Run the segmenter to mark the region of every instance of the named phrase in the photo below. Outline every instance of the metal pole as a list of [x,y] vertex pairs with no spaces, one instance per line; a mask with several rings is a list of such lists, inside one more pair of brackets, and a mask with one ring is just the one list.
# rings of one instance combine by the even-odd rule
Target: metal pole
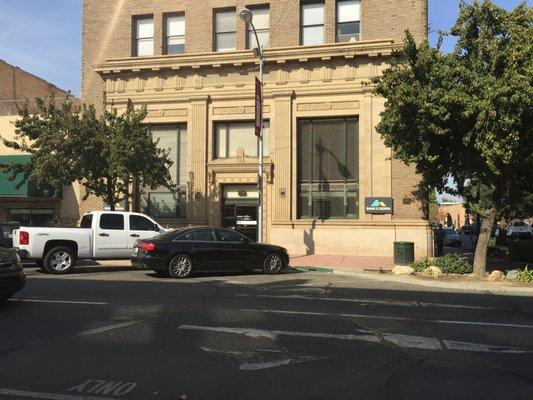
[[259,78],[261,82],[261,100],[260,104],[261,108],[261,127],[259,141],[259,156],[258,189],[259,200],[258,203],[258,243],[263,243],[263,166],[263,133],[264,129],[263,118],[263,82],[263,72],[264,62],[263,51],[258,42],[258,46],[260,57],[259,73],[260,77]]

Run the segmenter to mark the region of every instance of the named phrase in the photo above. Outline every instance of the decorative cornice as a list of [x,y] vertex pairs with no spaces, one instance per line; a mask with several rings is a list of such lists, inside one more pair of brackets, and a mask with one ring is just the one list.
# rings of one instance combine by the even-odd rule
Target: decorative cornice
[[[178,55],[142,57],[133,57],[107,60],[101,64],[94,66],[94,70],[101,75],[105,75],[145,71],[178,70],[189,68],[197,70],[203,67],[218,68],[225,66],[231,66],[239,68],[246,64],[256,65],[258,61],[250,50],[219,53],[201,53]],[[351,58],[363,56],[372,57],[389,56],[401,50],[402,44],[397,44],[391,39],[330,44],[315,46],[302,46],[266,49],[265,54],[268,69],[268,64],[281,64],[291,61],[300,62],[304,60],[308,62],[314,60],[329,61],[334,58]]]

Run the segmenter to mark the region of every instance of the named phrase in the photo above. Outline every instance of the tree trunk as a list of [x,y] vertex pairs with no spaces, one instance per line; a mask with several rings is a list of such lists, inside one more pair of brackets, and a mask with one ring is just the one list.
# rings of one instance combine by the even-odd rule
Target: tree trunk
[[106,187],[107,193],[107,202],[109,206],[111,211],[115,211],[115,203],[114,188],[114,184],[113,180],[109,177],[108,176],[106,185],[108,186]]
[[139,189],[139,182],[138,178],[135,174],[133,177],[132,184],[132,211],[135,212],[140,212]]
[[475,253],[473,267],[473,271],[475,275],[479,277],[483,277],[485,273],[486,267],[486,262],[488,246],[490,239],[492,226],[493,226],[495,218],[495,210],[490,210],[489,214],[484,218],[483,218],[479,232]]

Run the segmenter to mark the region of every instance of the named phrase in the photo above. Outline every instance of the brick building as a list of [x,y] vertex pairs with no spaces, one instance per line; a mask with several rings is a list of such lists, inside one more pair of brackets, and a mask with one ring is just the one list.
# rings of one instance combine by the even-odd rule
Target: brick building
[[[8,180],[8,174],[0,173],[0,221],[17,221],[27,225],[45,225],[56,221],[71,222],[78,219],[78,201],[71,195],[73,187],[64,188],[62,198],[53,197],[50,189],[44,186],[39,188],[34,182],[30,181],[18,188],[15,186],[22,181],[18,177],[13,181]],[[34,110],[35,98],[48,99],[53,97],[59,101],[69,94],[52,84],[24,70],[0,60],[0,137],[10,140],[15,139],[15,122],[18,118],[18,108],[29,102],[30,110]],[[31,156],[5,146],[0,142],[0,163],[18,162],[28,162]]]
[[[385,147],[375,129],[385,100],[375,96],[367,83],[390,63],[392,54],[401,48],[405,30],[409,29],[419,41],[427,36],[427,0],[336,0],[310,1],[288,0],[203,0],[157,0],[84,0],[83,13],[82,101],[105,107],[124,109],[129,98],[137,105],[147,105],[149,112],[147,119],[160,146],[170,149],[174,162],[172,175],[180,190],[177,194],[159,190],[142,193],[143,210],[168,225],[201,225],[234,226],[252,236],[257,222],[257,143],[254,136],[254,81],[259,66],[249,28],[236,14],[246,6],[254,12],[254,22],[265,50],[266,61],[264,84],[265,147],[264,236],[268,242],[282,244],[294,254],[392,255],[394,240],[414,240],[417,257],[431,254],[431,233],[421,204],[412,193],[418,179],[413,169],[391,158],[391,150]],[[100,200],[92,198],[80,205],[81,211],[103,208]]]

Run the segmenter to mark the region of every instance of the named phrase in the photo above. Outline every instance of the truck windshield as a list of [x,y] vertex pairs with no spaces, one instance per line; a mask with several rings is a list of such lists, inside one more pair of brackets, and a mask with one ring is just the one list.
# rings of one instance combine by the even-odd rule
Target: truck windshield
[[88,215],[84,215],[82,219],[80,224],[80,228],[90,228],[92,227],[92,223],[93,215],[91,214],[86,214]]

